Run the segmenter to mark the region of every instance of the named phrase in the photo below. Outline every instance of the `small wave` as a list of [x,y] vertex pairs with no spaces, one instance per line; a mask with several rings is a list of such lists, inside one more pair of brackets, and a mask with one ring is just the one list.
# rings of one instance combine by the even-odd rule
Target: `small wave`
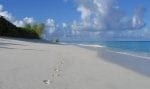
[[91,44],[86,44],[74,43],[66,43],[64,42],[59,44],[68,45],[75,45],[85,47],[92,47],[101,48],[105,46],[101,45]]
[[117,51],[109,50],[111,52],[118,53],[116,54],[121,54],[134,57],[145,59],[150,60],[150,56],[147,55],[143,53],[138,53],[126,52],[122,51],[121,53],[121,51]]
[[79,46],[89,47],[93,47],[100,48],[105,47],[101,45],[94,45],[82,44],[75,44]]

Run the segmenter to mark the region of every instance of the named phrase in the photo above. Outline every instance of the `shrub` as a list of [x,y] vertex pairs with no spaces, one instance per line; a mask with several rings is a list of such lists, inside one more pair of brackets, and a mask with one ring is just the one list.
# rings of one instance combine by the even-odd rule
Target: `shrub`
[[32,32],[36,33],[38,36],[40,38],[44,30],[45,26],[45,24],[43,23],[39,24],[33,24],[35,25],[27,24],[23,27],[26,29],[27,29]]
[[32,39],[39,39],[42,32],[40,31],[36,31],[36,29],[31,29],[30,25],[27,26],[29,27],[25,28],[17,27],[11,23],[3,17],[1,15],[0,20],[0,36],[15,37],[25,38]]
[[60,42],[61,41],[57,38],[53,38],[51,41],[51,42],[56,44]]

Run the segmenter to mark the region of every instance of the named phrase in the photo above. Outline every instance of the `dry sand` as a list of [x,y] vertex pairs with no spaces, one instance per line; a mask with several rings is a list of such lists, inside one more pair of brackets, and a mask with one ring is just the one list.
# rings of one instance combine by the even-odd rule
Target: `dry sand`
[[8,39],[0,38],[0,89],[150,89],[150,63],[148,59],[137,58],[137,57],[117,53],[106,50],[102,48],[97,49],[100,51],[92,50],[72,45],[55,45],[43,43],[30,42]]

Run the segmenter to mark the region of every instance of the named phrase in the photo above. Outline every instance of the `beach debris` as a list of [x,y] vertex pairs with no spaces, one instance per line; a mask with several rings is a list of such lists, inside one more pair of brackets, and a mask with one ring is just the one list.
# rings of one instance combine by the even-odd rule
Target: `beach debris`
[[51,83],[53,81],[47,80],[43,80],[44,84],[48,84],[47,85]]

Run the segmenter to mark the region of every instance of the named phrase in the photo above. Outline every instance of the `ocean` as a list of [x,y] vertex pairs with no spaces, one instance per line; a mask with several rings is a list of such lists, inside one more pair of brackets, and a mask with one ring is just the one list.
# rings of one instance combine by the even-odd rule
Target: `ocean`
[[150,41],[102,41],[104,42],[100,42],[97,44],[103,45],[103,46],[118,50],[126,51],[137,52],[150,53]]
[[105,41],[101,42],[96,42],[94,43],[93,41],[93,44],[97,44],[101,45],[101,46],[106,48],[114,52],[122,54],[129,55],[137,57],[144,58],[150,60],[150,41]]
[[143,58],[147,57],[145,58],[149,57],[147,58],[150,59],[150,41],[103,41],[97,42],[94,41],[90,42],[74,42],[72,43],[71,41],[71,44],[76,44],[82,46],[98,47],[103,47],[110,50],[115,52],[118,53],[129,55],[140,57],[145,57]]

